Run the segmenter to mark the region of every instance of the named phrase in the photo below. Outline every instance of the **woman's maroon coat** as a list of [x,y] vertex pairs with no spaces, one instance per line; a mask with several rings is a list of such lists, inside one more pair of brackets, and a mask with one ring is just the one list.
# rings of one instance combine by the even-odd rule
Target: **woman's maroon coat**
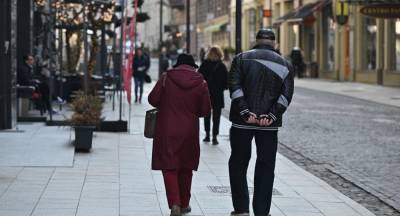
[[192,67],[186,65],[182,65],[165,73],[164,73],[152,91],[149,96],[149,103],[159,109],[157,120],[155,135],[153,142],[152,167],[153,170],[166,170],[183,169],[181,168],[196,170],[198,169],[200,153],[199,138],[199,118],[209,115],[211,108],[211,104],[207,84],[204,80],[201,74],[196,72]]

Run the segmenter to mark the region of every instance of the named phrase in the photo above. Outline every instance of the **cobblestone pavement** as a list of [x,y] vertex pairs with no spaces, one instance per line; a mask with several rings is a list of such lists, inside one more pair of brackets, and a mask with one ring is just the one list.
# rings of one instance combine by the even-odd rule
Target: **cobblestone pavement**
[[[400,109],[389,106],[338,95],[299,88],[297,88],[293,102],[285,117],[285,123],[280,135],[280,140],[283,145],[295,152],[299,153],[318,164],[323,164],[332,172],[362,188],[366,191],[378,197],[399,210],[400,206],[400,190],[398,186],[400,182],[400,172],[398,168],[400,164]],[[370,198],[365,197],[365,204],[371,208],[375,203],[369,203]],[[384,211],[380,215],[395,215]],[[356,189],[349,187],[357,195]],[[363,201],[362,197],[359,201]]]
[[[284,119],[284,126],[280,131],[279,137],[281,143],[279,152],[287,157],[297,164],[325,181],[335,188],[366,207],[377,215],[400,216],[400,190],[398,186],[400,182],[400,135],[400,108],[367,101],[335,94],[300,88],[296,88],[293,101]],[[226,117],[230,113],[227,106],[223,113]],[[226,93],[225,98],[229,105],[229,97]]]

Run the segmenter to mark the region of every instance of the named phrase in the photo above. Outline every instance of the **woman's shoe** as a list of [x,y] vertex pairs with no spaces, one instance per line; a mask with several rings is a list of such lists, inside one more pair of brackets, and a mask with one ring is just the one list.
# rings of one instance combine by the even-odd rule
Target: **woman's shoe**
[[171,212],[170,216],[180,216],[182,215],[181,210],[181,208],[177,205],[173,205],[171,208]]
[[181,208],[181,212],[182,214],[186,214],[191,212],[191,208],[192,207],[188,206],[185,208]]
[[231,212],[230,216],[249,216],[251,215],[247,212],[238,212],[234,211],[232,212]]
[[215,136],[212,140],[212,144],[214,145],[218,145],[219,143],[216,137]]

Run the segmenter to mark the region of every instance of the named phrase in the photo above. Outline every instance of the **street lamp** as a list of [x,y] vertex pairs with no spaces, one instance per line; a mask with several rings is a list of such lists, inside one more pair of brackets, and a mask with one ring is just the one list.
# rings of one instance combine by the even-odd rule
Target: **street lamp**
[[240,0],[236,0],[236,36],[235,34],[236,41],[235,45],[236,51],[235,50],[236,54],[237,54],[241,53],[242,49],[241,47],[242,33],[242,1]]
[[190,54],[190,46],[191,40],[190,36],[191,38],[190,31],[190,0],[186,0],[186,23],[187,21],[186,26],[186,43],[187,53]]

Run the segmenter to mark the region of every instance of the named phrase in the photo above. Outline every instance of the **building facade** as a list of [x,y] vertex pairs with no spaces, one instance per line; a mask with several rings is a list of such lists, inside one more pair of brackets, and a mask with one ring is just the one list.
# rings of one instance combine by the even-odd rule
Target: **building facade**
[[273,14],[272,23],[277,33],[280,50],[284,56],[288,56],[293,47],[299,47],[303,52],[305,60],[308,66],[308,72],[314,76],[343,81],[355,81],[390,86],[400,86],[400,19],[379,19],[363,15],[359,10],[368,3],[348,4],[343,6],[348,14],[348,22],[342,26],[338,23],[336,15],[342,7],[339,0],[296,0],[292,1],[282,0],[272,0],[272,8]]
[[18,57],[23,55],[30,51],[32,46],[30,35],[30,28],[29,23],[31,23],[31,15],[30,10],[32,2],[30,1],[22,1],[4,0],[0,2],[0,11],[1,16],[0,23],[0,100],[0,130],[5,129],[12,129],[16,127],[17,117],[17,92],[16,88],[17,80],[17,75]]
[[[263,16],[263,13],[265,5],[265,0],[243,0],[242,3],[242,50],[247,50],[254,46],[256,33],[260,28],[265,27],[265,20]],[[235,18],[236,10],[236,1],[232,0],[230,6],[230,46],[235,48],[235,40],[236,36],[235,34],[235,30],[236,16]]]
[[208,49],[206,48],[210,46],[217,45],[224,49],[229,48],[230,46],[230,35],[229,31],[230,21],[229,15],[230,16],[229,10],[230,0],[197,0],[196,7],[197,18],[196,29],[198,38],[197,39],[197,52],[198,54],[201,48]]
[[[161,0],[145,0],[142,6],[142,11],[150,15],[150,19],[143,23],[138,23],[137,30],[138,36],[138,40],[144,43],[145,47],[151,51],[155,51],[159,49],[160,43],[160,4]],[[163,25],[161,29],[163,37],[163,41],[167,40],[169,34],[165,30],[165,26],[170,25],[171,21],[171,9],[168,1],[164,0],[163,6],[162,11],[163,9],[162,19]]]

